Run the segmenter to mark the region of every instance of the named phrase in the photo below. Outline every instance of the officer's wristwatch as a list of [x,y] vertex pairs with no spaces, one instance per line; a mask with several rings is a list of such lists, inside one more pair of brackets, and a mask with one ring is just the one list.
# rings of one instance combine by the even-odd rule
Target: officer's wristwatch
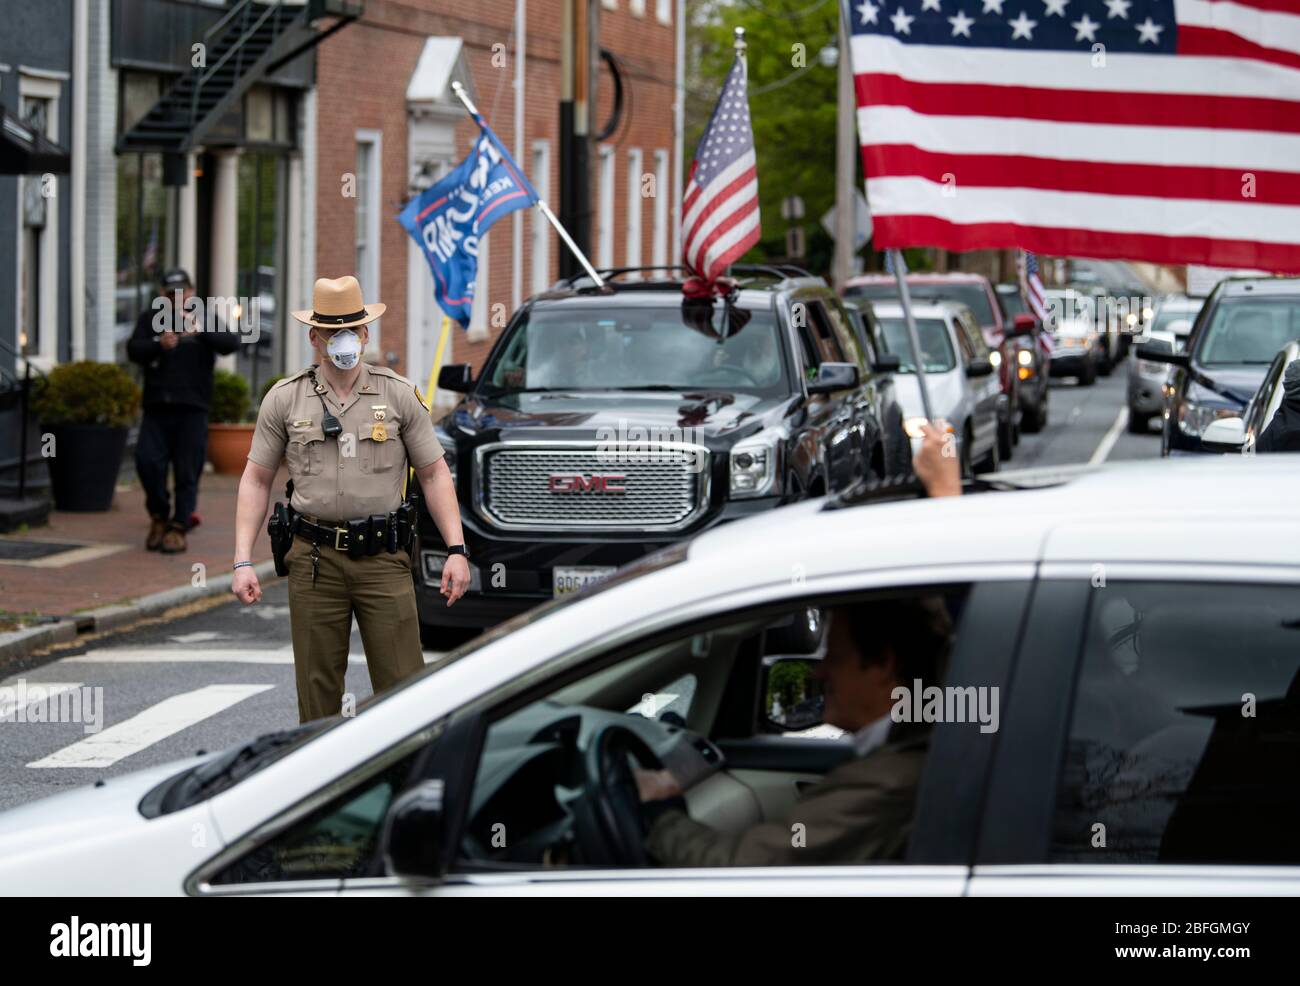
[[466,547],[463,543],[456,545],[447,546],[447,555],[461,555],[468,558],[468,552]]

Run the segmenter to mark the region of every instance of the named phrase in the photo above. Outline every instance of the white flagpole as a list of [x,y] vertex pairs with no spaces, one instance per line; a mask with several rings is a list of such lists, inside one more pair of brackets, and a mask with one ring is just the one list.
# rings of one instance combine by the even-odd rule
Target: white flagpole
[[918,333],[911,308],[910,293],[904,272],[905,264],[901,250],[893,248],[890,252],[906,326],[924,415],[933,424],[935,420],[926,382]]
[[[536,205],[545,218],[550,222],[563,242],[575,256],[598,288],[605,288],[605,282],[573,240],[546,203],[540,198]],[[477,116],[477,111],[460,82],[452,81],[452,90],[471,115]]]

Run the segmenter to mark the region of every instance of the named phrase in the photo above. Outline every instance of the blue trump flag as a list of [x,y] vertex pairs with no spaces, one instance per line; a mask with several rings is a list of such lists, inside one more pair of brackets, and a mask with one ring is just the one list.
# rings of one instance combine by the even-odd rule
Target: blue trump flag
[[473,116],[481,131],[470,156],[459,166],[404,207],[397,219],[422,248],[434,275],[436,299],[441,308],[464,328],[468,327],[473,306],[479,239],[503,216],[538,203],[539,196],[490,128],[476,112]]

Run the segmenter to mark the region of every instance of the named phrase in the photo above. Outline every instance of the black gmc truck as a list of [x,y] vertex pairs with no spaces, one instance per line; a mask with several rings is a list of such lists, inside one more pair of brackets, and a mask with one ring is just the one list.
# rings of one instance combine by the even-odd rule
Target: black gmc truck
[[458,489],[471,575],[471,589],[450,609],[438,592],[446,547],[427,513],[422,517],[416,584],[425,645],[444,649],[450,641],[442,628],[481,629],[608,575],[620,565],[712,526],[787,503],[843,490],[864,479],[902,476],[910,472],[910,445],[892,387],[898,356],[877,353],[869,313],[846,309],[824,281],[793,268],[732,267],[738,283],[726,298],[686,299],[674,270],[642,268],[604,272],[604,290],[585,277],[562,282],[523,304],[494,345],[477,380],[466,363],[442,368],[438,387],[466,395],[436,426]]

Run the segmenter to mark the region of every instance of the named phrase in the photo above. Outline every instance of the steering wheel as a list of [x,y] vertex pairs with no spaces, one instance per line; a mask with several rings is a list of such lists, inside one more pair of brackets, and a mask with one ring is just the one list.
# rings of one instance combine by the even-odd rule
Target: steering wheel
[[755,387],[759,386],[757,379],[746,370],[738,366],[729,364],[723,364],[718,366],[710,367],[699,376],[706,379],[716,374],[731,374],[735,378],[739,378],[741,384]]
[[598,728],[583,757],[587,791],[582,810],[575,813],[575,822],[585,850],[592,862],[629,867],[642,867],[650,865],[644,842],[647,832],[638,791],[629,758],[633,759],[644,769],[662,769],[662,763],[645,742],[628,727],[611,724]]

